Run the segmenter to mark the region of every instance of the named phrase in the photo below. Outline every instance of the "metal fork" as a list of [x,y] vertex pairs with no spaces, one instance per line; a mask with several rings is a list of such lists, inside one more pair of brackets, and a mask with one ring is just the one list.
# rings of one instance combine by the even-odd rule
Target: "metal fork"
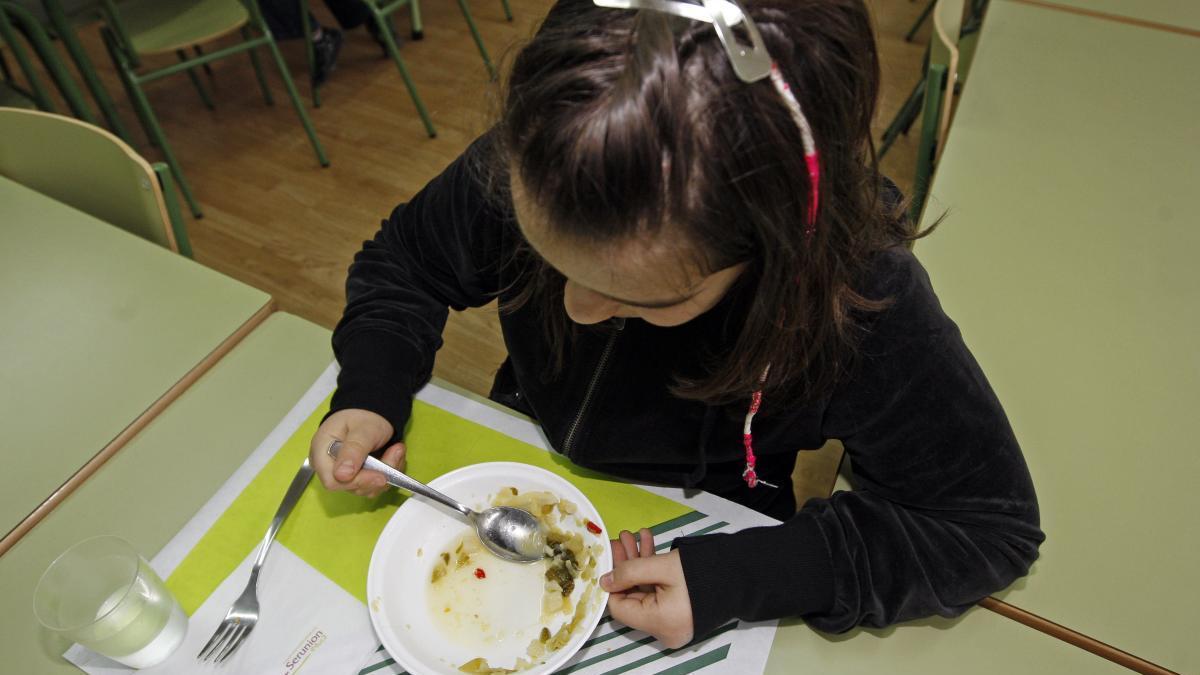
[[210,639],[196,656],[200,662],[211,661],[221,663],[234,653],[251,633],[259,618],[259,604],[257,596],[257,582],[269,549],[282,524],[302,495],[314,472],[309,460],[305,459],[304,463],[292,481],[263,539],[246,586]]

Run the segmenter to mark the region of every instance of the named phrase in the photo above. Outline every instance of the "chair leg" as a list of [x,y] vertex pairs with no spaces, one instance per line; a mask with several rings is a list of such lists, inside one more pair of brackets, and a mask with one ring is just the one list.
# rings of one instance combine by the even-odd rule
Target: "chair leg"
[[[187,73],[205,106],[210,110],[215,110],[215,106],[211,98],[196,73],[194,68],[188,68]],[[190,58],[184,50],[180,49],[175,52],[181,62],[186,62]]]
[[921,78],[882,135],[881,145],[877,155],[879,159],[883,157],[898,136],[907,133],[916,117],[923,100],[925,84],[925,79]]
[[900,120],[903,135],[908,135],[915,120],[919,117],[925,99],[927,83],[926,80],[922,80],[915,89],[908,106]]
[[314,108],[320,108],[319,89],[315,79],[317,65],[313,35],[313,26],[311,25],[308,0],[299,0],[301,18],[306,50],[310,88]]
[[496,72],[494,67],[473,19],[465,0],[457,0],[460,9],[467,23],[473,38],[481,55],[490,78],[496,79]]
[[66,48],[92,97],[111,130],[125,142],[132,143],[132,136],[121,120],[113,101],[107,90],[98,78],[91,60],[80,44],[75,31],[66,17],[59,2],[42,2],[47,11],[51,24]]
[[[269,88],[256,48],[247,50],[261,90],[266,104],[270,106],[274,105],[274,100]],[[241,33],[244,39],[248,40],[252,39],[252,33],[248,27],[243,27]]]
[[513,21],[513,17],[510,6],[509,0],[501,0],[506,19],[509,21]]
[[[133,101],[135,97],[134,86],[126,74],[127,70],[124,59],[120,54],[115,42],[116,38],[108,28],[101,28],[101,34],[105,47],[109,54],[111,62],[116,70],[120,80],[129,100]],[[135,105],[134,110],[150,145],[158,147],[157,139],[151,132],[151,123],[144,115],[141,108]]]
[[200,219],[203,214],[183,174],[182,169],[175,157],[153,112],[124,55],[116,45],[116,39],[109,28],[105,27],[101,29],[103,40],[138,116],[152,144],[160,148],[169,167],[179,183],[179,187],[195,218]]
[[293,105],[309,138],[321,166],[329,166],[329,161],[315,131],[310,119],[301,102],[296,88],[288,70],[285,62],[273,38],[271,38],[269,32],[264,31],[268,38],[267,43]]
[[183,216],[179,206],[170,168],[161,163],[155,162],[152,167],[158,179],[162,191],[170,225],[175,238],[178,252],[188,258],[194,258],[193,252]]
[[412,30],[411,37],[413,41],[419,41],[423,39],[424,35],[419,0],[410,0],[409,4]]
[[[207,76],[211,79],[215,77],[214,72],[211,67],[210,63],[205,62],[202,66]],[[197,56],[203,56],[204,54],[202,47],[199,45],[194,45],[193,47],[194,51]]]
[[419,95],[396,45],[388,25],[387,18],[380,13],[376,11],[372,13],[385,43],[386,49],[399,70],[403,80],[417,109],[428,135],[432,138],[436,137],[436,131],[430,119],[427,111]]
[[938,64],[930,64],[927,73],[924,101],[921,114],[922,120],[921,137],[918,145],[916,169],[911,193],[910,216],[912,222],[919,223],[929,189],[937,156],[938,136],[943,98],[946,78],[946,66]]
[[203,214],[196,200],[177,160],[141,88],[133,78],[133,74],[124,70],[124,77],[129,81],[133,104],[139,111],[139,116],[147,122],[149,126],[148,130],[161,150],[166,161],[177,181],[180,189],[194,217],[200,219]]
[[97,120],[83,98],[82,94],[71,75],[66,68],[58,59],[53,57],[55,49],[43,32],[38,30],[33,30],[27,34],[26,38],[35,51],[40,57],[51,80],[57,87],[59,92],[76,118],[97,126]]
[[915,35],[931,13],[936,3],[936,0],[929,0],[925,7],[905,37],[905,42],[912,42]]

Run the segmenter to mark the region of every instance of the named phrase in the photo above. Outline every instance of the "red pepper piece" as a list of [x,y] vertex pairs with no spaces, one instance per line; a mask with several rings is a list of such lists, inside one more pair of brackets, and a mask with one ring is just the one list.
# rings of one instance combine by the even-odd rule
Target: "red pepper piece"
[[474,572],[475,578],[482,579],[486,578],[486,572],[481,568],[477,568]]
[[598,535],[602,533],[601,528],[596,524],[590,520],[586,520],[586,527],[588,531],[594,534]]

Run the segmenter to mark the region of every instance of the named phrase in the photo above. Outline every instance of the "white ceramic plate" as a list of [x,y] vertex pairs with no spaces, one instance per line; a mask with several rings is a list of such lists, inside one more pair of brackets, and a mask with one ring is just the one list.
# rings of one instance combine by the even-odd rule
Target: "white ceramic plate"
[[[431,574],[441,552],[450,551],[470,527],[443,508],[411,497],[394,514],[378,539],[368,570],[367,593],[372,623],[384,647],[397,663],[413,674],[462,675],[459,666],[477,657],[486,658],[492,667],[512,668],[542,630],[543,565],[518,565],[486,554],[474,559],[487,574],[470,590],[472,601],[455,607],[452,614],[434,616],[444,599],[431,593]],[[499,489],[512,486],[522,492],[548,491],[577,505],[579,516],[604,527],[596,509],[575,486],[553,473],[527,464],[499,462],[473,465],[446,474],[430,482],[431,486],[475,509],[486,508]],[[598,571],[590,582],[578,581],[571,597],[573,606],[594,585],[587,612],[574,630],[566,646],[544,657],[544,663],[520,672],[530,675],[550,674],[577,653],[600,620],[608,597],[598,586],[598,576],[612,569],[611,551],[607,542],[607,530],[596,536],[579,527],[587,544],[599,543]],[[560,615],[548,627],[552,634],[571,617]],[[560,527],[566,531],[574,523],[569,517]]]

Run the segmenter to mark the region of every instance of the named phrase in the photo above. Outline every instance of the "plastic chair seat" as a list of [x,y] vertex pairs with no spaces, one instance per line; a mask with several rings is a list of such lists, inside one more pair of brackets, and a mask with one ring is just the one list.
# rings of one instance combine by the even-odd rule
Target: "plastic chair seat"
[[140,55],[170,53],[215,39],[239,29],[249,22],[251,16],[239,0],[132,0],[119,4],[121,17],[133,48]]

